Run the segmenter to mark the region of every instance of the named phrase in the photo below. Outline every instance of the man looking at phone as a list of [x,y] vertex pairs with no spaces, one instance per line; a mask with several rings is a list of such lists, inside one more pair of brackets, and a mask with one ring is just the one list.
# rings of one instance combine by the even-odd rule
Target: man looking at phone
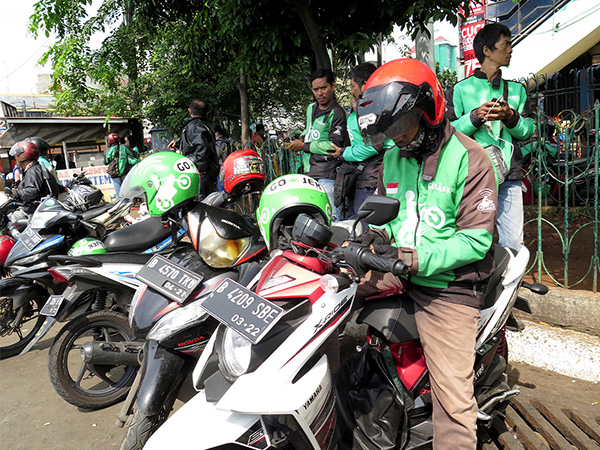
[[[334,189],[337,167],[341,164],[333,144],[339,147],[345,147],[350,143],[347,131],[346,113],[334,99],[335,84],[334,75],[330,69],[317,69],[310,76],[311,88],[316,101],[308,106],[307,110],[306,129],[300,139],[296,139],[291,142],[289,149],[295,152],[303,151],[304,170],[306,174],[318,180],[328,195],[331,205],[334,205]],[[341,220],[340,207],[334,207],[332,221]]]
[[473,75],[456,84],[447,97],[446,115],[457,130],[473,138],[485,148],[492,145],[499,147],[508,170],[504,182],[501,177],[498,195],[497,225],[500,245],[519,250],[523,244],[523,205],[521,184],[524,174],[522,167],[523,156],[517,141],[528,139],[535,129],[534,113],[528,100],[525,88],[519,83],[502,79],[500,67],[509,65],[512,53],[510,30],[504,25],[497,23],[485,25],[476,35],[473,42],[474,52],[481,65]]

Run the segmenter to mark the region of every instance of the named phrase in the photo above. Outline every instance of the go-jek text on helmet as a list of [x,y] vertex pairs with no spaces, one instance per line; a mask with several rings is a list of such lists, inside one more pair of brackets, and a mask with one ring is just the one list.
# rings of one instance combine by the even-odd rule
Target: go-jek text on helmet
[[280,177],[268,184],[262,194],[256,214],[259,228],[269,250],[276,249],[280,244],[281,237],[285,240],[291,237],[291,230],[298,215],[306,214],[327,226],[331,225],[332,208],[325,190],[317,181],[310,177],[298,174],[293,174]]
[[430,128],[438,127],[442,122],[445,110],[445,101],[442,88],[434,72],[426,65],[415,59],[399,59],[387,63],[376,70],[367,81],[362,94],[358,101],[357,115],[361,134],[373,145],[381,144],[388,139],[395,139],[413,130],[418,126],[420,121]]
[[29,141],[34,143],[37,147],[39,151],[40,155],[47,155],[50,149],[49,145],[48,144],[43,138],[35,136],[33,136],[25,139],[25,141]]
[[20,163],[36,160],[38,159],[40,154],[37,145],[30,141],[20,141],[13,145],[9,153],[10,155],[14,156],[17,162]]
[[243,149],[231,153],[223,162],[220,172],[220,180],[226,193],[233,195],[237,195],[251,192],[262,191],[264,186],[265,178],[264,162],[258,153],[249,149]]
[[149,214],[153,216],[161,216],[168,212],[175,207],[191,199],[197,198],[199,190],[200,175],[193,162],[184,156],[173,152],[160,152],[149,156],[134,166],[126,176],[121,187],[120,195],[125,198],[133,199],[137,197],[145,197]]
[[118,134],[114,133],[110,133],[107,137],[107,143],[108,147],[113,147],[111,146],[115,145],[119,144],[119,138]]
[[89,238],[90,237],[78,240],[71,248],[68,252],[68,256],[81,256],[97,254],[103,254],[108,252],[103,242],[97,239]]

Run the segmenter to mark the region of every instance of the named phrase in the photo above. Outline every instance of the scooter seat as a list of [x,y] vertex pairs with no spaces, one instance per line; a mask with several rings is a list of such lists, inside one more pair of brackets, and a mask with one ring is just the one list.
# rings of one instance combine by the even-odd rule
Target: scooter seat
[[364,323],[368,325],[374,333],[388,342],[395,343],[399,343],[418,339],[419,335],[414,316],[414,304],[408,297],[386,297],[388,298],[367,300],[364,307],[356,319],[356,323]]
[[115,231],[109,234],[104,240],[104,244],[109,252],[141,251],[151,247],[170,236],[171,232],[170,228],[162,223],[161,219],[152,217],[143,221]]
[[105,205],[90,209],[81,213],[82,218],[87,221],[93,220],[95,218],[111,209],[114,205],[115,204],[110,203]]
[[484,298],[482,310],[493,306],[503,288],[502,283],[504,273],[511,259],[509,252],[510,250],[496,244],[494,246],[494,257],[496,268],[489,279]]

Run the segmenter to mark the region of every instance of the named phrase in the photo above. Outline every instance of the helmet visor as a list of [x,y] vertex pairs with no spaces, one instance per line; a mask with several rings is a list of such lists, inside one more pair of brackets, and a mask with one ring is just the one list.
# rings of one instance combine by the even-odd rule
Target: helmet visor
[[[413,109],[408,111],[396,114],[394,122],[381,132],[377,132],[374,127],[365,126],[363,133],[364,141],[367,145],[374,146],[382,145],[389,139],[394,141],[401,136],[405,135],[418,128],[420,120],[422,115],[422,111],[418,109]],[[365,117],[368,122],[368,116],[363,116],[359,120]]]
[[133,177],[131,176],[134,172],[132,169],[127,175],[123,181],[119,193],[120,197],[128,199],[132,201],[136,198],[140,198],[146,201],[146,192],[143,187],[138,185],[132,184]]
[[21,143],[19,142],[15,143],[15,145],[14,143],[9,152],[9,155],[15,157],[17,153],[17,150],[22,146],[18,145]]

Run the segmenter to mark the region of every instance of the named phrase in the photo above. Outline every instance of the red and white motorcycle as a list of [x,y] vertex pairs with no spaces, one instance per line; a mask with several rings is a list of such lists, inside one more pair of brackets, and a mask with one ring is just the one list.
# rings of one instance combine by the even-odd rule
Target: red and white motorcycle
[[[199,393],[181,408],[156,431],[146,445],[147,449],[182,448],[208,449],[215,448],[251,448],[320,449],[341,448],[338,421],[343,405],[337,401],[331,361],[337,358],[329,351],[331,342],[338,342],[338,328],[350,314],[357,287],[358,275],[373,270],[403,274],[406,268],[402,262],[373,254],[367,246],[351,243],[345,248],[328,249],[332,230],[301,214],[294,225],[292,251],[278,252],[246,288],[230,280],[223,281],[203,303],[203,307],[222,323],[211,338],[194,372],[194,384]],[[426,448],[432,439],[431,404],[427,397],[428,374],[408,298],[388,297],[368,300],[359,318],[369,325],[370,346],[374,336],[394,350],[395,378],[401,381],[398,394],[403,396],[405,408],[396,431],[403,430],[402,444],[396,448]],[[480,423],[489,423],[509,398],[519,395],[517,389],[511,390],[505,382],[503,357],[496,356],[504,326],[516,302],[520,308],[527,309],[517,295],[530,256],[526,248],[515,254],[498,247],[495,258],[498,267],[490,283],[483,310],[476,347],[475,391],[484,389],[492,395],[478,396]],[[367,198],[358,217],[373,225],[382,225],[396,217],[398,210],[397,200],[381,196]],[[545,285],[531,285],[533,292],[544,293]],[[489,380],[492,373],[498,380]]]

